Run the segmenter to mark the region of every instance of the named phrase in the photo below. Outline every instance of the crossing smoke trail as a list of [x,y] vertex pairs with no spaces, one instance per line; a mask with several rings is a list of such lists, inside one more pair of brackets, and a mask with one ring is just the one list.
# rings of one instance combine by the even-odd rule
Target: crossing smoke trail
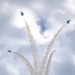
[[18,56],[19,56],[20,59],[24,62],[30,73],[30,75],[34,75],[34,69],[33,68],[26,58],[20,54],[16,52],[12,52],[14,53]]
[[26,27],[27,32],[29,37],[30,43],[32,49],[32,53],[34,62],[34,65],[35,75],[39,75],[39,59],[37,50],[34,39],[31,33],[31,30],[30,30],[28,25],[24,17],[23,17]]
[[[53,54],[55,51],[51,52],[51,49],[56,39],[56,38],[60,32],[64,27],[65,25],[62,26],[55,35],[49,44],[46,51],[44,57],[43,55],[43,59],[41,63],[42,64],[40,64],[37,50],[35,42],[33,37],[31,33],[31,31],[24,17],[23,17],[26,27],[26,28],[28,35],[30,43],[32,50],[32,54],[34,62],[34,68],[33,68],[26,58],[19,54],[20,53],[14,52],[14,53],[19,56],[19,57],[25,64],[30,72],[30,75],[49,75],[49,73],[50,65]],[[20,11],[21,12],[21,16],[24,16],[24,13]],[[69,24],[70,20],[66,20],[68,21],[65,23]]]
[[48,57],[49,55],[50,57],[50,52],[53,45],[57,36],[64,27],[66,25],[63,25],[56,34],[52,40],[49,44],[44,56],[41,64],[41,75],[43,75],[45,68]]

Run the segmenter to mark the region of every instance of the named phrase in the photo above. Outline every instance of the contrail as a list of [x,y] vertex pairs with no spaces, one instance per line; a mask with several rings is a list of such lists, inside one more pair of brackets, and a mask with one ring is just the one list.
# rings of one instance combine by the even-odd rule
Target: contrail
[[34,69],[33,68],[26,58],[20,54],[16,52],[12,52],[15,53],[18,57],[19,55],[19,57],[25,64],[29,71],[31,75],[34,75]]
[[24,17],[23,16],[26,27],[27,32],[29,37],[30,43],[32,49],[32,53],[34,62],[35,74],[38,75],[39,73],[39,59],[37,50],[35,42],[32,34],[31,35],[31,30],[30,30],[28,25]]
[[53,53],[52,51],[48,59],[47,64],[45,70],[45,75],[49,75],[50,65],[51,65],[51,61],[53,54],[55,51],[54,49]]
[[52,40],[49,44],[44,56],[41,64],[41,75],[42,75],[45,69],[45,64],[46,66],[47,59],[50,53],[52,47],[54,43],[57,36],[64,27],[66,25],[63,25],[56,34]]

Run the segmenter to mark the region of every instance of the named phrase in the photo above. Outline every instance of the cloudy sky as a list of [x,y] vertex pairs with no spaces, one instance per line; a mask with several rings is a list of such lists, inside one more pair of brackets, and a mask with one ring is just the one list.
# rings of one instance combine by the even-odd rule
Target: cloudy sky
[[71,19],[71,23],[65,26],[61,33],[59,35],[52,49],[52,50],[56,50],[56,51],[53,56],[51,64],[50,74],[53,75],[75,75],[75,39],[75,0],[0,0],[0,75],[29,75],[29,73],[24,63],[13,53],[8,53],[7,50],[15,51],[25,56],[33,66],[33,60],[32,58],[30,45],[29,40],[25,29],[24,20],[23,22],[23,17],[20,16],[20,11],[23,11],[25,15],[26,16],[24,16],[27,22],[28,23],[33,35],[36,42],[37,47],[38,49],[39,57],[39,61],[41,61],[44,53],[49,43],[55,34],[60,28],[62,25],[66,24],[66,20],[69,19]]

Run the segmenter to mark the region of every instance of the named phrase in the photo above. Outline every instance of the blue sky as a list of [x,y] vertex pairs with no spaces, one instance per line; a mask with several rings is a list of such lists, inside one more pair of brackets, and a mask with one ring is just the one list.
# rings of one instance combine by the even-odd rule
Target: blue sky
[[14,54],[13,53],[9,54],[7,51],[9,48],[11,51],[15,51],[18,52],[26,57],[33,66],[33,61],[31,53],[31,50],[29,40],[26,32],[24,23],[23,19],[20,15],[20,11],[22,10],[25,14],[25,18],[27,22],[28,23],[33,35],[38,49],[39,55],[39,61],[41,61],[44,53],[49,43],[57,31],[59,30],[61,26],[65,24],[67,19],[72,19],[71,23],[65,26],[61,33],[59,35],[52,49],[52,50],[56,50],[56,51],[53,56],[51,64],[50,74],[53,75],[75,75],[75,45],[74,47],[75,41],[75,5],[75,0],[0,0],[0,75],[29,75],[29,73],[26,67],[22,61]]

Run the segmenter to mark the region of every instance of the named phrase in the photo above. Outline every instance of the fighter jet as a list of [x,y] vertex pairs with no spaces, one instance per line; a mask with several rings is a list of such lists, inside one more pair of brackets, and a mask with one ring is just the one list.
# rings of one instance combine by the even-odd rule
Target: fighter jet
[[24,13],[21,11],[20,10],[21,14],[19,15],[24,16]]
[[71,20],[71,18],[69,21],[68,19],[66,23],[69,24]]
[[9,53],[12,53],[10,52],[12,51],[8,50]]

